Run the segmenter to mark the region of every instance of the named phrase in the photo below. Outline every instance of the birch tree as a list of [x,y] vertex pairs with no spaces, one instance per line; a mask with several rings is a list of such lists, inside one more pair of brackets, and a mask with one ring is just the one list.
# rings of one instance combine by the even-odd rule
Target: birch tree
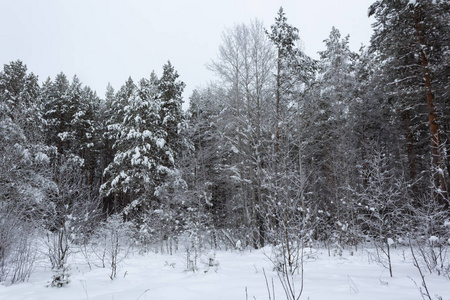
[[229,162],[229,170],[239,187],[239,194],[235,196],[240,202],[237,206],[241,206],[246,225],[250,230],[253,246],[258,247],[264,245],[263,207],[262,198],[263,191],[262,187],[263,165],[264,156],[269,154],[268,148],[269,120],[265,117],[272,104],[270,94],[271,75],[274,61],[273,49],[265,35],[262,23],[254,20],[250,25],[241,24],[227,30],[223,35],[223,43],[219,49],[219,56],[209,66],[219,77],[226,87],[227,100],[225,111],[228,118],[225,122],[230,122],[223,127],[227,136],[229,150],[232,155],[233,161]]

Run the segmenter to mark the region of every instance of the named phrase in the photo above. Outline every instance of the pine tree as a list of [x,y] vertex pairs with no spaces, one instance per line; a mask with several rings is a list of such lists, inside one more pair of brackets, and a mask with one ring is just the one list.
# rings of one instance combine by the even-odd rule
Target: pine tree
[[329,213],[336,218],[333,222],[334,234],[341,241],[349,238],[350,224],[355,224],[356,216],[353,212],[353,198],[349,190],[352,178],[356,178],[354,168],[358,154],[355,143],[354,129],[355,116],[351,115],[353,107],[356,103],[354,94],[357,88],[355,84],[354,66],[356,55],[349,50],[349,36],[342,38],[339,30],[333,27],[328,38],[324,42],[326,47],[324,51],[319,52],[320,56],[318,78],[314,88],[318,90],[315,98],[314,109],[315,122],[311,131],[312,137],[315,142],[314,158],[318,165],[313,176],[318,176],[317,184],[321,191],[321,209]]
[[159,151],[158,138],[153,131],[158,128],[159,113],[156,83],[142,78],[137,87],[130,78],[117,94],[114,106],[122,116],[112,115],[116,122],[107,127],[114,139],[114,147],[115,152],[114,159],[104,171],[110,176],[102,186],[103,196],[111,195],[118,197],[115,210],[121,212],[125,207],[127,212],[132,213],[135,208],[140,210],[152,201],[157,179],[156,162],[156,155]]
[[[136,86],[130,76],[125,84],[119,90],[114,96],[112,88],[108,89],[105,117],[103,123],[107,130],[104,134],[106,141],[104,142],[109,146],[105,149],[108,153],[107,163],[103,173],[103,183],[100,189],[101,194],[104,200],[107,210],[116,213],[120,213],[131,201],[127,188],[118,186],[120,177],[120,169],[126,166],[119,167],[122,163],[121,159],[115,157],[126,149],[125,141],[120,141],[123,132],[126,109],[135,96]],[[112,185],[114,179],[116,184]]]
[[275,152],[278,153],[280,141],[280,130],[279,128],[281,120],[281,105],[283,105],[282,100],[285,96],[284,93],[288,93],[292,83],[289,72],[289,66],[295,59],[296,52],[295,43],[299,41],[298,29],[288,24],[285,14],[281,6],[275,19],[275,24],[271,26],[271,33],[267,33],[271,41],[273,42],[277,49],[277,60],[276,83],[276,130]]
[[169,61],[168,63],[163,66],[163,75],[158,81],[158,90],[160,97],[159,101],[160,105],[160,125],[163,129],[165,134],[164,147],[166,157],[164,159],[164,167],[172,170],[175,166],[175,162],[180,156],[182,152],[186,147],[186,142],[182,136],[181,133],[185,126],[186,126],[182,109],[182,95],[185,85],[183,82],[178,79],[179,75]]
[[160,213],[155,217],[160,223],[160,237],[166,236],[168,240],[170,254],[172,252],[172,241],[174,236],[178,234],[182,227],[184,216],[184,207],[186,188],[186,183],[183,177],[181,166],[181,161],[184,154],[191,150],[191,146],[185,135],[187,124],[182,108],[183,101],[182,96],[185,85],[179,78],[179,75],[169,61],[163,67],[163,73],[157,84],[159,111],[159,116],[158,129],[155,133],[158,137],[156,141],[160,151],[156,157],[156,166],[158,182],[155,191],[155,195],[160,204]]
[[42,135],[44,122],[42,118],[40,105],[38,80],[35,75],[27,73],[27,67],[20,61],[16,61],[6,65],[0,73],[0,220],[0,281],[18,282],[27,280],[33,268],[35,241],[30,236],[42,225],[43,219],[51,213],[52,209],[51,201],[56,190],[55,186],[48,171],[50,162],[48,149],[43,142]]
[[4,70],[0,74],[0,125],[1,135],[0,152],[2,157],[1,162],[1,199],[11,203],[16,203],[19,211],[22,205],[35,205],[48,201],[49,195],[52,191],[53,185],[49,179],[46,167],[49,162],[49,150],[44,144],[42,138],[43,121],[40,110],[38,78],[33,74],[27,74],[27,68],[20,60],[4,66]]
[[[100,135],[99,133],[100,144],[99,146],[100,158],[99,164],[102,174],[100,174],[100,181],[101,185],[105,183],[109,177],[104,171],[110,163],[112,163],[114,159],[114,151],[113,147],[114,141],[113,131],[108,129],[108,126],[114,124],[113,115],[114,117],[115,91],[109,82],[106,89],[105,100],[100,102],[99,126]],[[101,192],[101,187],[100,189],[100,193],[102,197],[103,207],[104,211],[111,213],[117,213],[114,209],[114,195],[107,196]]]
[[[447,85],[445,77],[448,72],[448,48],[450,36],[448,22],[450,9],[448,1],[437,1],[427,0],[411,2],[406,0],[394,1],[381,0],[375,2],[370,8],[369,15],[374,15],[377,21],[374,25],[375,32],[372,37],[372,46],[381,54],[385,64],[385,75],[391,78],[389,84],[401,92],[405,90],[423,99],[422,103],[426,103],[427,109],[429,133],[429,150],[431,162],[430,171],[435,193],[441,196],[441,204],[448,208],[448,173],[444,161],[445,145],[442,141],[442,131],[437,104],[446,102],[445,98],[440,98],[445,94],[443,88]],[[394,96],[400,97],[402,94],[397,94],[393,91]]]
[[46,121],[46,137],[48,145],[56,147],[58,156],[62,154],[68,149],[66,137],[67,138],[70,128],[70,113],[69,90],[69,86],[70,84],[67,78],[63,73],[59,73],[53,82],[49,77],[43,87],[42,95],[44,110],[44,118]]
[[305,106],[305,97],[312,84],[317,63],[303,53],[299,47],[300,40],[298,29],[288,23],[284,12],[281,7],[274,23],[271,27],[271,32],[266,32],[277,51],[274,94],[276,102],[274,144],[273,157],[269,160],[263,187],[268,190],[267,201],[269,203],[268,212],[272,217],[267,220],[268,226],[272,232],[272,238],[281,243],[283,253],[287,259],[286,263],[292,271],[294,260],[293,253],[298,250],[300,239],[307,238],[307,221],[310,217],[310,212],[307,208],[305,196],[308,170],[304,170],[304,147],[305,143],[303,134],[304,130],[301,116]]

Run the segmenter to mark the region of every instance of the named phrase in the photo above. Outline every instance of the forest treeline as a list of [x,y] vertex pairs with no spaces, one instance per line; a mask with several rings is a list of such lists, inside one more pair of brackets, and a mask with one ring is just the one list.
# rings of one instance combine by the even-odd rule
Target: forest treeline
[[30,245],[38,231],[56,235],[62,244],[87,242],[98,226],[103,226],[111,218],[133,228],[129,236],[141,245],[164,242],[174,248],[178,237],[183,235],[193,239],[208,236],[213,246],[221,240],[237,247],[262,247],[267,244],[289,244],[293,241],[352,247],[371,240],[385,246],[409,237],[430,239],[445,244],[449,240],[450,100],[450,5],[446,0],[400,1],[380,1],[370,6],[369,13],[375,17],[370,45],[354,52],[349,49],[349,36],[342,37],[338,29],[332,28],[317,61],[309,57],[301,50],[298,29],[289,23],[283,9],[279,10],[273,25],[266,27],[259,21],[236,25],[224,31],[217,57],[207,65],[219,80],[191,93],[188,111],[182,110],[184,84],[170,62],[164,65],[161,76],[154,73],[138,81],[129,78],[116,92],[110,85],[103,99],[76,77],[69,79],[62,73],[40,85],[37,77],[20,60],[6,64],[0,74],[0,282],[15,275],[11,268],[19,254]]

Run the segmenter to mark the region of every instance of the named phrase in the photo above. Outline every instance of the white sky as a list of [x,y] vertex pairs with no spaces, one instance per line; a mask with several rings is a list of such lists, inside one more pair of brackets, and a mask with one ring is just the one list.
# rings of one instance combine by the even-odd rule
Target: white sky
[[149,75],[153,69],[161,76],[163,66],[169,59],[187,86],[184,95],[186,101],[195,87],[203,86],[212,79],[212,73],[206,69],[205,64],[216,57],[224,28],[239,23],[247,23],[256,18],[262,20],[268,29],[273,22],[279,7],[283,6],[289,23],[298,28],[307,54],[317,58],[317,52],[324,49],[323,40],[328,37],[332,26],[338,27],[343,37],[349,33],[351,50],[357,51],[362,43],[368,45],[372,31],[370,24],[374,21],[367,18],[367,9],[375,0],[189,0],[26,0],[0,0],[0,66],[20,58],[43,82],[49,75],[52,79],[62,70],[70,79],[76,73],[84,85],[88,85],[103,98],[108,81],[117,91],[130,75],[136,81]]

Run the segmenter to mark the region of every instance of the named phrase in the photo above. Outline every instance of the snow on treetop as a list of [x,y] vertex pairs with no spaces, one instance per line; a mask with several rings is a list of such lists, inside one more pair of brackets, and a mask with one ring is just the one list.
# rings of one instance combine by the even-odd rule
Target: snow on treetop
[[162,138],[158,138],[156,141],[156,145],[161,149],[165,146],[166,142],[165,139]]

